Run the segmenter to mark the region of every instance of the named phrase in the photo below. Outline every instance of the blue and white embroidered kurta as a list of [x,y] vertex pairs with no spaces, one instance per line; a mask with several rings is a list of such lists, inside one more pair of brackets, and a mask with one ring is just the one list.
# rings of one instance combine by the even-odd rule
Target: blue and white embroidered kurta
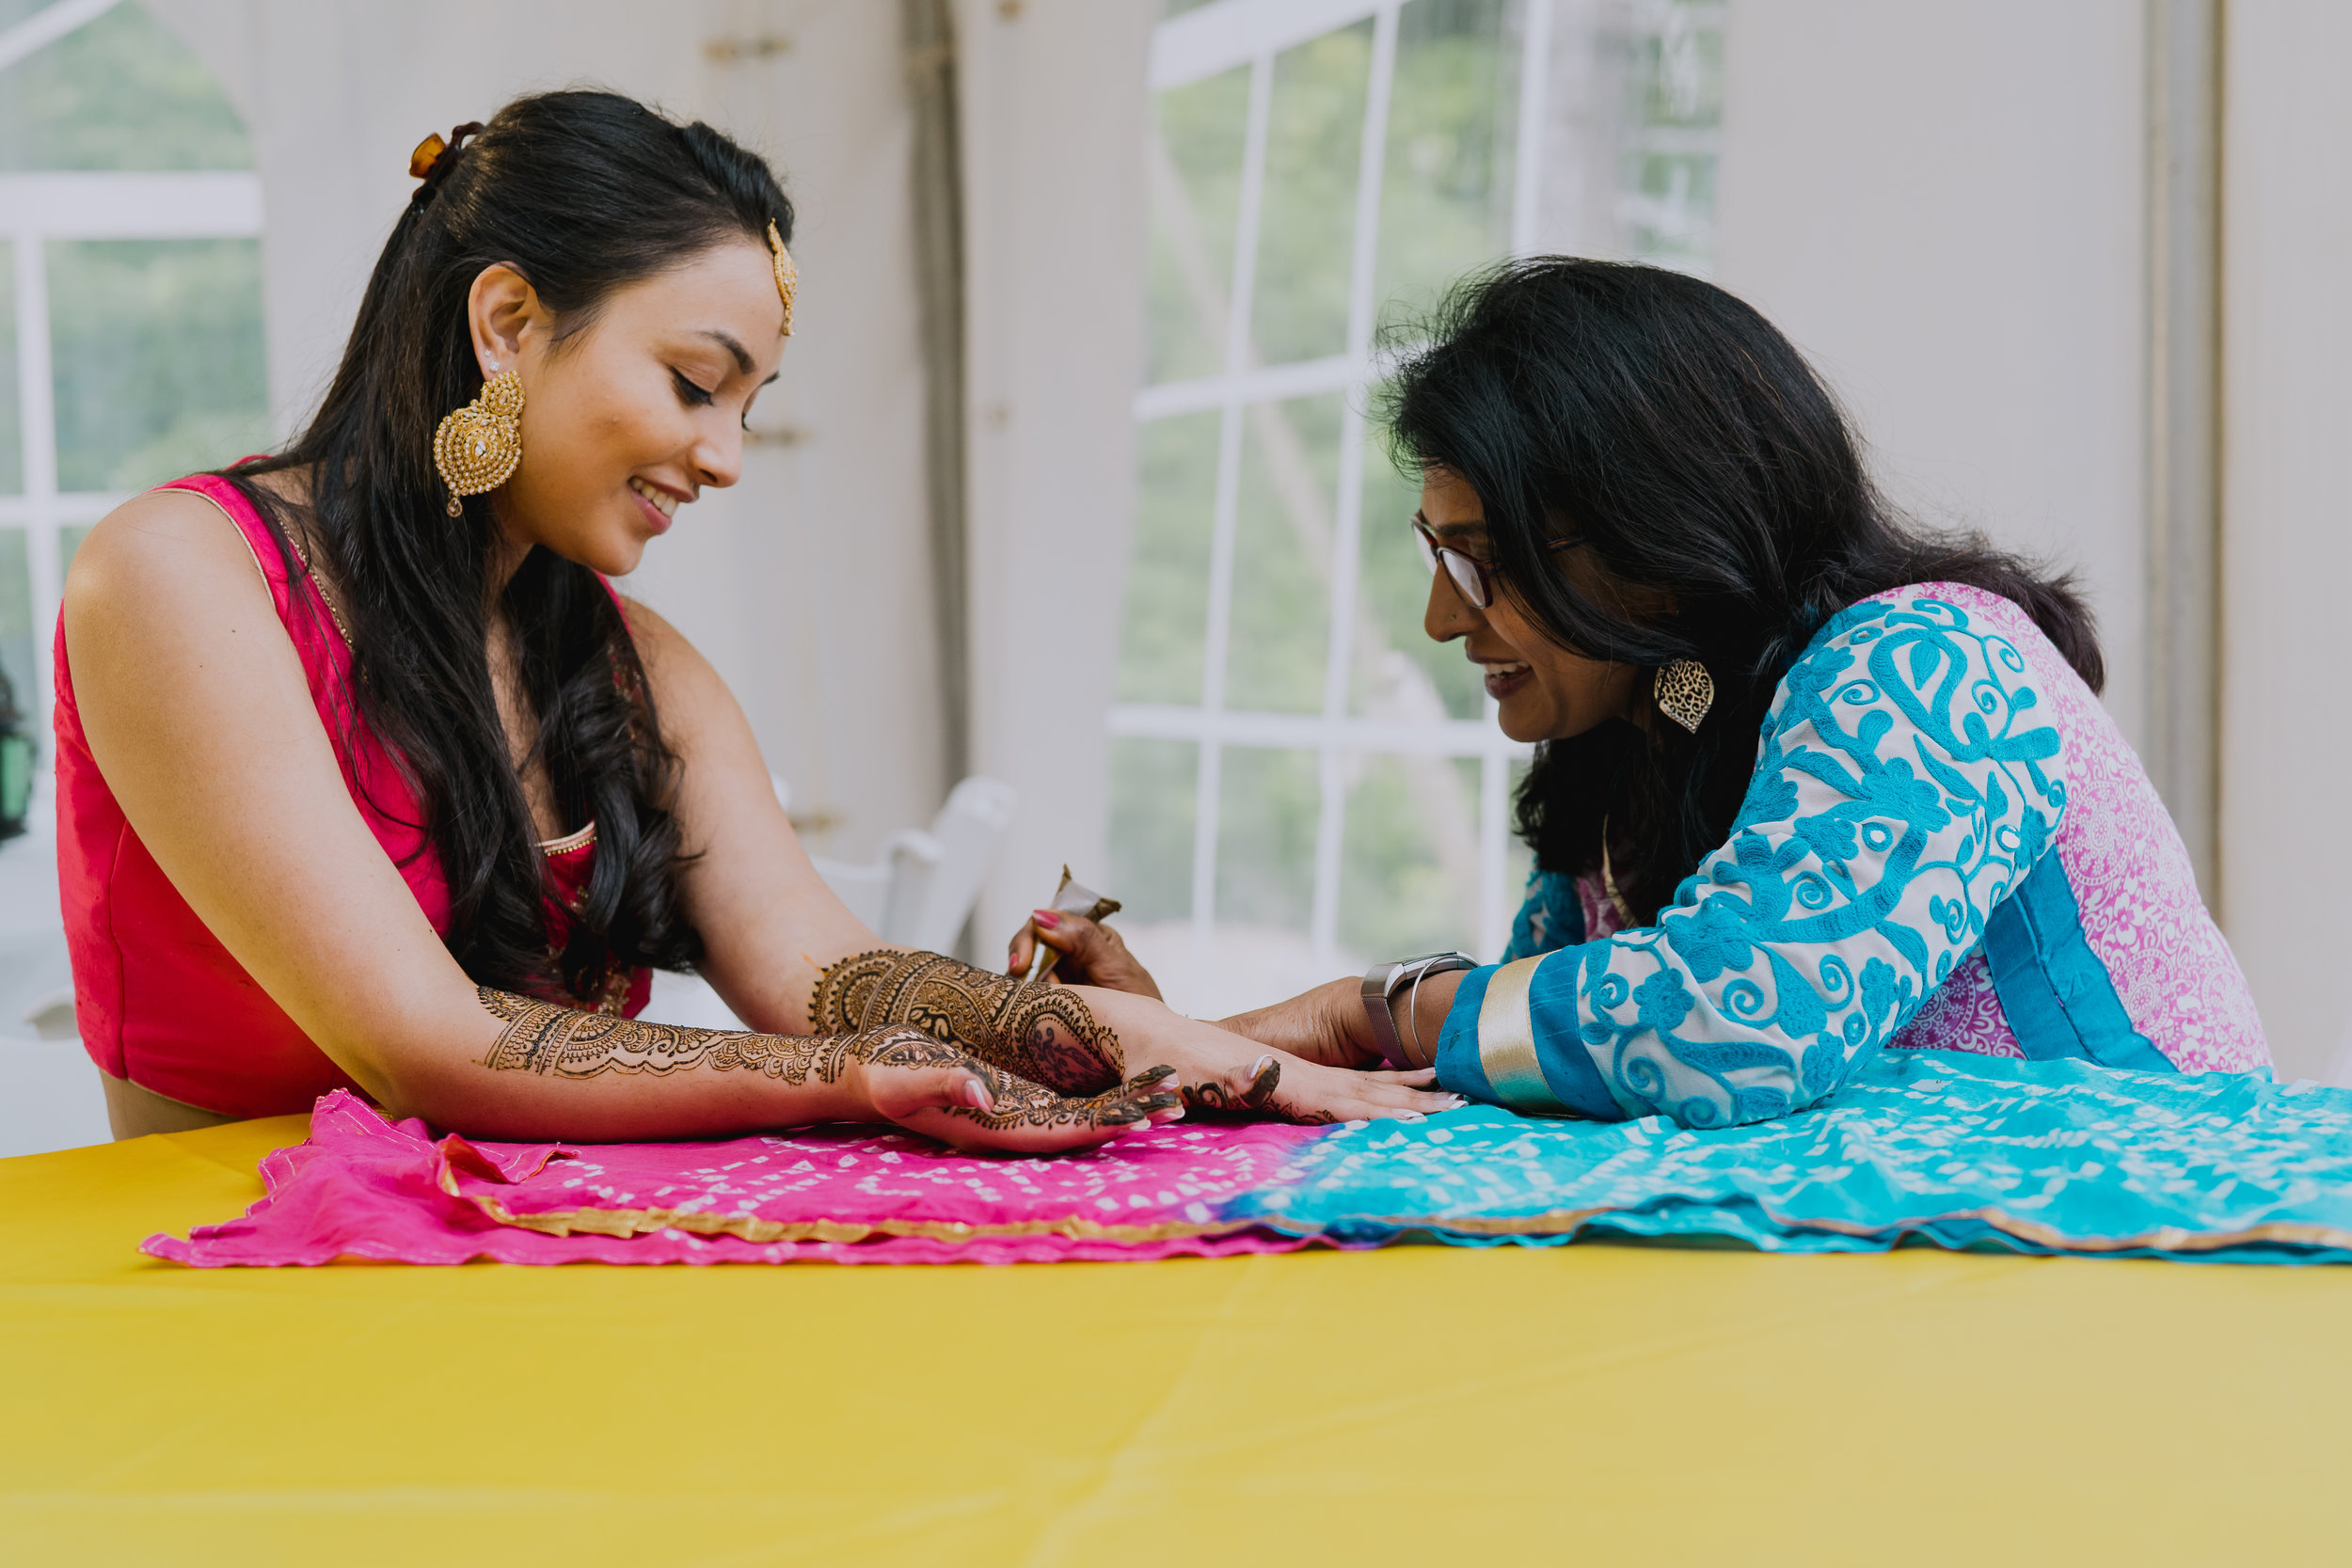
[[2266,1066],[2268,1054],[2242,977],[2199,900],[2184,850],[2144,774],[2087,688],[2017,606],[1975,589],[1930,583],[1853,605],[1823,628],[1782,682],[1760,734],[1758,764],[1727,843],[1705,859],[1653,926],[1519,957],[1547,932],[1581,938],[1565,877],[1536,878],[1507,963],[1466,975],[1441,1038],[1437,1066],[1444,1087],[1523,1110],[1611,1119],[1662,1114],[1694,1127],[1780,1117],[1829,1095],[1884,1044],[1932,1045],[2153,1069]]

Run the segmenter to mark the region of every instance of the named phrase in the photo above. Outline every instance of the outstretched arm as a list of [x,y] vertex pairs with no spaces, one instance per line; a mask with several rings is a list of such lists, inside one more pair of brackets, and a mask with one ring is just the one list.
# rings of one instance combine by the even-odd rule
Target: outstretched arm
[[837,1032],[912,1023],[1010,1072],[1072,1093],[1091,1094],[1118,1082],[1132,1063],[1169,1064],[1189,1102],[1320,1120],[1402,1115],[1447,1108],[1454,1100],[1426,1092],[1426,1078],[1343,1072],[1277,1052],[1174,1013],[1155,999],[1086,986],[1028,985],[940,956],[887,946],[845,909],[818,878],[777,803],[748,724],[718,676],[687,641],[657,616],[632,604],[628,615],[668,737],[683,763],[679,813],[688,848],[701,852],[685,874],[689,910],[709,950],[702,970],[739,1016],[763,1030]]
[[479,991],[449,954],[352,801],[295,654],[241,535],[208,501],[162,491],[130,502],[96,528],[78,552],[65,594],[64,626],[72,689],[94,756],[135,832],[208,928],[320,1048],[385,1107],[484,1135],[595,1139],[702,1137],[833,1118],[894,1119],[961,1141],[1015,1148],[1078,1148],[1168,1107],[1148,1082],[1074,1104],[904,1029],[818,1039],[661,1029]]

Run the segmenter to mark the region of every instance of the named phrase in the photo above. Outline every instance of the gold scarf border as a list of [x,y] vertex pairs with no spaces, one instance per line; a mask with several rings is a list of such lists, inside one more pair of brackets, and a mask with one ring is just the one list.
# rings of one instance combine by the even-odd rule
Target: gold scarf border
[[1172,1222],[1132,1226],[1111,1225],[1076,1217],[985,1225],[941,1221],[884,1220],[864,1223],[829,1220],[771,1221],[755,1215],[683,1212],[673,1209],[579,1209],[516,1214],[492,1196],[462,1193],[453,1168],[443,1160],[438,1175],[443,1191],[470,1203],[498,1224],[557,1236],[586,1234],[628,1238],[673,1228],[701,1235],[729,1235],[758,1243],[808,1241],[852,1243],[879,1237],[919,1237],[958,1244],[992,1238],[1056,1235],[1138,1245],[1168,1239],[1218,1236],[1261,1227],[1256,1218],[1202,1223]]
[[[957,1244],[993,1238],[1057,1235],[1071,1239],[1137,1244],[1173,1239],[1228,1235],[1249,1228],[1265,1228],[1315,1241],[1326,1227],[1295,1225],[1276,1215],[1202,1223],[1168,1222],[1136,1226],[1107,1225],[1079,1217],[988,1225],[938,1221],[769,1221],[754,1215],[686,1212],[672,1209],[580,1209],[516,1214],[492,1196],[464,1194],[447,1159],[437,1173],[443,1191],[473,1205],[498,1224],[562,1237],[584,1234],[628,1238],[673,1228],[701,1235],[731,1235],[758,1243],[808,1241],[853,1243],[878,1237],[919,1237]],[[1891,1236],[1888,1246],[1940,1221],[1973,1218],[2006,1235],[2061,1252],[2102,1253],[2139,1249],[2192,1253],[2263,1243],[2352,1250],[2352,1230],[2298,1222],[2271,1222],[2230,1232],[2198,1232],[2167,1226],[2123,1238],[2074,1238],[2046,1225],[1991,1208],[1897,1221],[1892,1226],[1869,1227],[1824,1218],[1792,1222],[1765,1211],[1776,1223],[1859,1237]],[[1479,1236],[1570,1235],[1621,1209],[1608,1205],[1517,1217],[1366,1215],[1351,1217],[1350,1224],[1375,1223],[1403,1230],[1446,1230]]]
[[[1322,1238],[1323,1226],[1294,1227],[1275,1215],[1204,1223],[1170,1222],[1138,1226],[1106,1225],[1078,1217],[977,1226],[961,1222],[891,1220],[864,1223],[821,1220],[788,1222],[763,1220],[755,1215],[687,1212],[667,1209],[580,1209],[517,1215],[492,1196],[462,1194],[445,1164],[440,1184],[500,1224],[562,1237],[585,1234],[629,1238],[673,1228],[701,1235],[731,1235],[757,1243],[811,1241],[851,1244],[881,1237],[921,1237],[958,1245],[991,1238],[1057,1235],[1072,1239],[1137,1245],[1170,1239],[1220,1236],[1260,1227],[1312,1240]],[[2167,1227],[2123,1238],[2073,1238],[2046,1225],[1987,1209],[1873,1227],[1829,1220],[1807,1220],[1801,1227],[1865,1237],[1893,1234],[1888,1245],[1939,1220],[1972,1217],[2007,1235],[2060,1252],[2097,1253],[2140,1249],[2190,1253],[2264,1243],[2352,1250],[2352,1230],[2294,1222],[2273,1222],[2233,1232],[2205,1233]],[[1570,1235],[1620,1210],[1602,1206],[1520,1217],[1359,1216],[1401,1230],[1447,1230],[1477,1236]]]

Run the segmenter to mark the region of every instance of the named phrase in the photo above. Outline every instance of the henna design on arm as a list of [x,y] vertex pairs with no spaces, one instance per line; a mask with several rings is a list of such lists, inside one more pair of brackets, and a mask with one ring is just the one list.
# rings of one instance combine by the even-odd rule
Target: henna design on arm
[[876,1060],[876,1053],[895,1042],[930,1037],[905,1028],[830,1037],[787,1037],[712,1030],[644,1022],[614,1015],[588,1012],[478,986],[483,1006],[508,1025],[481,1064],[495,1070],[516,1070],[582,1079],[606,1072],[663,1074],[702,1066],[716,1071],[748,1069],[798,1086],[813,1077],[826,1085],[838,1082],[850,1060]]
[[659,1024],[574,1008],[478,986],[478,999],[507,1025],[480,1064],[485,1068],[580,1079],[613,1073],[663,1075],[691,1069],[752,1071],[793,1085],[838,1083],[852,1064],[884,1069],[966,1068],[985,1084],[993,1104],[987,1112],[964,1105],[938,1108],[994,1132],[1128,1125],[1178,1103],[1175,1092],[1158,1087],[1174,1070],[1161,1067],[1083,1099],[1072,1098],[1004,1070],[917,1028],[901,1024],[825,1036],[789,1037]]
[[1082,998],[1067,988],[1035,984],[990,974],[937,954],[879,949],[844,959],[821,971],[811,1003],[812,1029],[841,1034],[893,1025],[912,1025],[1018,1076],[1066,1093],[1091,1094],[1120,1084],[1126,1067],[1117,1033],[1098,1022]]

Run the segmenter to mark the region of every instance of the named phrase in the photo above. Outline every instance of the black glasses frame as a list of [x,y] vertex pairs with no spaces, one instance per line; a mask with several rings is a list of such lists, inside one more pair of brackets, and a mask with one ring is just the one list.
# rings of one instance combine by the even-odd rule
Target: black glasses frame
[[[1442,565],[1453,586],[1469,606],[1484,610],[1495,602],[1489,565],[1439,542],[1422,515],[1417,514],[1410,521],[1433,572]],[[1587,543],[1580,538],[1548,540],[1547,550],[1557,551]]]

